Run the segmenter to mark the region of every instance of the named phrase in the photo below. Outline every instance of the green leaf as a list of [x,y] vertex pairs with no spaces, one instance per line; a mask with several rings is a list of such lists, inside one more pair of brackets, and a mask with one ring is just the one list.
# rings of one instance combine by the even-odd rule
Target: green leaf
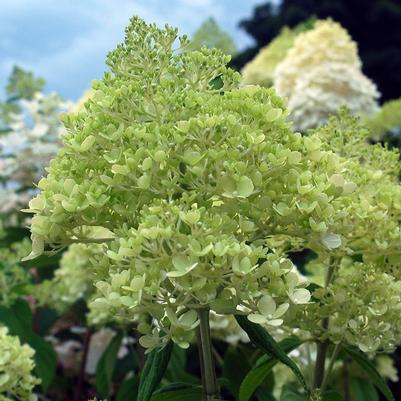
[[223,371],[223,375],[228,381],[228,387],[232,394],[237,398],[239,393],[241,383],[249,370],[250,366],[246,356],[239,347],[229,347],[226,352],[224,358]]
[[309,399],[307,396],[299,394],[296,392],[290,387],[284,386],[281,394],[280,401],[308,401]]
[[22,342],[28,342],[28,339],[33,335],[32,324],[32,313],[28,303],[22,299],[17,299],[12,305],[7,307],[0,304],[0,320],[4,325],[8,327],[10,334],[16,335],[20,338]]
[[184,388],[175,390],[167,391],[163,391],[159,392],[151,397],[151,401],[202,401],[202,389],[199,387],[191,387],[189,388]]
[[344,347],[345,352],[351,357],[353,361],[359,365],[367,375],[370,381],[385,397],[389,401],[396,401],[390,389],[373,364],[367,357],[367,356],[358,350],[354,348],[350,347]]
[[116,397],[116,401],[135,401],[137,396],[139,381],[137,377],[133,377],[124,381],[121,385],[117,393]]
[[54,267],[58,266],[59,262],[61,258],[61,252],[60,254],[52,255],[51,256],[47,255],[43,255],[39,256],[36,258],[21,262],[21,265],[27,267],[32,268],[34,267],[39,269],[53,266]]
[[46,392],[49,386],[53,381],[57,365],[57,355],[52,346],[52,345],[41,337],[34,334],[30,339],[28,343],[35,351],[34,357],[35,365],[35,371],[37,375],[41,380],[41,384],[45,392]]
[[376,389],[372,384],[367,381],[360,378],[355,378],[351,378],[351,384],[350,382],[352,394],[355,401],[379,401],[379,396]]
[[[325,392],[322,397],[322,401],[343,401],[343,397],[338,392],[329,390],[331,391],[329,391]],[[367,400],[359,400],[362,401],[369,401]],[[357,401],[356,399],[355,401]]]
[[309,390],[305,380],[301,372],[296,364],[292,359],[288,357],[286,353],[274,339],[269,333],[260,326],[249,321],[246,316],[235,315],[237,321],[241,327],[248,335],[253,344],[259,348],[263,351],[268,355],[277,358],[281,362],[288,366],[293,372],[308,393],[309,393]]
[[138,396],[136,401],[149,401],[151,398],[153,393],[159,384],[167,368],[171,356],[173,345],[172,340],[163,348],[154,350],[148,354],[147,359],[146,357],[145,365],[141,374],[141,377],[139,385]]
[[8,327],[10,334],[18,336],[23,343],[26,343],[32,347],[35,351],[34,359],[35,361],[35,371],[37,375],[41,380],[44,391],[47,391],[48,387],[51,383],[54,377],[57,361],[57,356],[51,344],[33,332],[32,323],[32,313],[29,305],[24,299],[18,299],[10,307],[0,306],[0,320],[4,325]]
[[259,387],[256,391],[255,394],[258,400],[259,401],[276,401],[276,399],[270,392],[266,391],[264,391],[263,387]]
[[110,388],[112,381],[113,374],[117,360],[118,351],[119,351],[123,337],[123,333],[119,333],[114,336],[112,340],[102,355],[99,361],[96,371],[96,376],[95,380],[96,384],[96,388],[99,394],[103,398],[107,398],[110,392]]
[[136,371],[139,367],[139,362],[137,359],[137,354],[133,350],[129,350],[123,357],[118,359],[115,366],[113,374],[113,381],[118,382],[122,382],[127,376],[129,374]]
[[[255,367],[250,371],[248,373],[243,381],[242,381],[239,394],[239,401],[248,401],[256,390],[259,387],[269,374],[274,366],[278,363],[278,359],[272,356],[265,356],[260,358]],[[290,337],[278,343],[281,349],[286,353],[288,353],[297,348],[303,342],[296,337]]]
[[40,307],[35,309],[35,319],[36,323],[37,323],[35,327],[36,331],[39,335],[44,336],[48,333],[50,329],[59,317],[58,313],[55,310],[48,307]]
[[166,379],[171,382],[183,382],[197,385],[201,383],[197,376],[192,375],[186,371],[187,355],[186,350],[182,349],[178,345],[174,344],[170,360],[165,376]]

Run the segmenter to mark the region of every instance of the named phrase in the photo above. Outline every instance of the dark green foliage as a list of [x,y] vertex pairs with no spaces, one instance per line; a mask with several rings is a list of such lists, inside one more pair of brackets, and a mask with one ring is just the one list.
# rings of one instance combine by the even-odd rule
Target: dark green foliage
[[156,389],[160,382],[163,377],[169,363],[173,346],[173,344],[171,341],[162,349],[156,349],[149,353],[146,359],[145,365],[142,371],[141,375],[141,379],[139,385],[138,396],[137,401],[149,401],[153,393]]
[[305,380],[300,370],[293,360],[287,356],[287,354],[266,330],[261,327],[261,326],[251,322],[244,316],[235,316],[237,321],[241,327],[248,335],[253,344],[264,352],[269,356],[274,357],[289,367],[306,390],[309,391]]
[[44,392],[46,392],[53,380],[56,368],[57,359],[56,354],[51,344],[41,337],[33,332],[32,313],[30,307],[27,302],[22,299],[18,299],[14,304],[8,307],[1,305],[0,308],[0,324],[5,325],[9,330],[10,334],[16,335],[20,338],[21,342],[29,344],[35,351],[35,374],[41,379]]

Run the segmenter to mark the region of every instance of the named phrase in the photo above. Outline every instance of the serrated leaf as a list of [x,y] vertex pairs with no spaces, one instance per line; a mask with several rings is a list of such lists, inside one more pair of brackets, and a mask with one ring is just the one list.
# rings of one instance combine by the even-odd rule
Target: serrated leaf
[[241,327],[248,335],[253,344],[263,351],[268,355],[276,358],[290,368],[308,393],[309,393],[309,389],[303,376],[300,370],[294,361],[288,357],[286,353],[268,332],[260,326],[249,321],[246,316],[237,315],[235,318]]
[[112,379],[117,360],[118,352],[120,348],[123,337],[123,333],[119,333],[114,336],[112,340],[102,355],[97,366],[95,382],[97,391],[102,398],[107,398],[110,392],[110,387],[112,383]]
[[344,351],[351,357],[354,362],[358,364],[367,375],[372,383],[385,397],[389,401],[396,401],[390,389],[373,364],[367,357],[367,356],[358,350],[354,348],[350,347],[344,347]]
[[[239,398],[240,401],[247,401],[251,398],[253,394],[266,378],[269,374],[274,366],[278,363],[278,359],[274,357],[270,356],[264,356],[258,360],[257,364],[253,369],[249,371],[245,378],[242,382],[240,387]],[[281,349],[286,353],[288,353],[295,349],[302,344],[302,341],[296,337],[290,337],[278,343]]]
[[149,401],[160,382],[167,368],[171,355],[173,344],[171,340],[164,348],[154,350],[148,354],[147,359],[146,357],[145,365],[141,374],[141,377],[139,385],[138,396],[136,401]]

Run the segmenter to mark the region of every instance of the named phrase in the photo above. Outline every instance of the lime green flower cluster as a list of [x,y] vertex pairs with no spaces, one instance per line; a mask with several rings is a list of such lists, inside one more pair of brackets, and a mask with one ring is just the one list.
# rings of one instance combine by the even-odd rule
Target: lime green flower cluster
[[369,128],[371,132],[372,138],[377,141],[382,140],[385,136],[390,135],[396,136],[396,137],[401,135],[401,98],[396,100],[386,102],[377,113],[366,121],[366,123]]
[[61,312],[63,312],[80,299],[86,300],[93,294],[95,289],[93,284],[94,278],[93,268],[90,263],[90,259],[96,254],[101,251],[101,245],[95,244],[88,245],[84,244],[72,244],[67,251],[63,253],[58,270],[56,270],[52,279],[44,281],[35,287],[35,295],[40,303],[51,306]]
[[330,114],[335,114],[340,107],[346,105],[354,115],[369,115],[374,113],[378,110],[377,99],[379,95],[375,84],[362,74],[361,63],[357,51],[357,45],[340,25],[330,20],[324,20],[315,22],[315,28],[298,35],[294,42],[294,46],[289,50],[285,58],[277,67],[275,71],[274,85],[279,95],[288,99],[288,106],[295,129],[303,131],[316,127],[326,122]]
[[[363,352],[392,351],[401,341],[401,326],[398,318],[401,306],[401,254],[399,245],[401,240],[401,187],[398,180],[399,168],[399,156],[396,150],[391,151],[381,145],[372,145],[368,143],[370,132],[354,117],[342,109],[337,117],[332,117],[329,123],[311,133],[311,137],[318,136],[322,142],[322,149],[331,149],[347,160],[347,170],[331,179],[340,187],[346,179],[356,187],[347,197],[336,198],[333,203],[338,213],[332,227],[341,240],[341,244],[329,254],[325,252],[318,252],[318,258],[311,263],[315,276],[310,279],[323,287],[314,291],[313,296],[318,302],[304,306],[300,305],[293,309],[294,315],[287,315],[289,327],[299,327],[318,340],[329,340],[336,343],[343,342],[358,346]],[[322,327],[321,321],[327,321]]]
[[258,85],[268,87],[273,85],[275,71],[278,64],[286,57],[287,53],[294,43],[294,41],[298,34],[311,28],[312,23],[310,20],[291,29],[285,26],[281,31],[280,34],[258,52],[254,59],[245,65],[241,72],[243,85]]
[[346,169],[344,161],[332,152],[323,150],[319,138],[307,138],[293,132],[285,121],[286,112],[282,101],[272,89],[253,87],[238,88],[240,75],[225,66],[229,58],[216,50],[186,51],[187,39],[181,36],[177,50],[177,30],[168,26],[161,30],[134,17],[127,29],[125,42],[109,54],[108,61],[111,71],[93,85],[93,93],[82,111],[64,116],[67,133],[64,137],[64,146],[50,165],[48,176],[38,183],[42,193],[31,201],[33,258],[43,252],[45,244],[57,250],[75,242],[104,243],[105,252],[95,257],[96,285],[101,295],[92,305],[101,311],[128,316],[144,314],[150,318],[139,327],[144,336],[140,343],[151,348],[164,339],[172,338],[183,347],[187,346],[198,323],[196,309],[211,308],[216,312],[249,314],[250,319],[261,324],[280,325],[284,314],[290,305],[309,301],[309,293],[293,271],[293,264],[280,253],[266,246],[265,237],[284,234],[289,238],[299,238],[303,245],[316,250],[338,248],[338,238],[331,228],[335,221],[334,199],[351,193],[354,187],[345,180],[340,186],[332,178]]
[[28,345],[21,345],[19,338],[15,336],[9,336],[6,327],[0,327],[0,401],[11,401],[15,400],[24,401],[33,401],[35,398],[33,394],[33,388],[41,382],[31,374],[34,366],[33,358],[34,352]]
[[26,256],[30,248],[30,243],[28,239],[11,244],[8,248],[4,247],[0,248],[0,305],[10,305],[19,297],[26,292],[32,280],[31,276],[25,267],[21,266],[20,262],[23,257]]
[[[291,317],[300,323],[300,328],[308,332],[315,338],[321,340],[329,340],[335,343],[344,342],[359,347],[361,351],[372,353],[379,351],[391,352],[401,341],[401,325],[399,317],[401,306],[401,282],[388,274],[378,271],[377,266],[355,262],[350,264],[345,264],[336,270],[334,281],[326,288],[321,288],[314,291],[313,296],[318,302],[306,306],[298,305],[298,315]],[[329,325],[327,329],[317,324],[317,318],[324,319],[329,319]]]
[[343,247],[338,250],[341,256],[345,254],[354,255],[362,255],[371,262],[376,261],[379,267],[386,261],[391,264],[391,254],[400,255],[399,246],[401,239],[401,228],[399,224],[401,217],[401,187],[398,180],[399,172],[399,154],[397,150],[390,150],[380,144],[372,145],[368,142],[370,133],[358,119],[352,116],[345,110],[341,110],[338,117],[333,117],[327,125],[315,131],[312,136],[316,135],[322,142],[322,148],[332,150],[347,159],[347,171],[340,176],[331,177],[337,185],[343,185],[344,180],[352,182],[355,187],[353,192],[347,197],[338,198],[334,203],[339,203],[335,206],[343,213],[337,215],[336,221],[333,225],[335,232],[342,235]]

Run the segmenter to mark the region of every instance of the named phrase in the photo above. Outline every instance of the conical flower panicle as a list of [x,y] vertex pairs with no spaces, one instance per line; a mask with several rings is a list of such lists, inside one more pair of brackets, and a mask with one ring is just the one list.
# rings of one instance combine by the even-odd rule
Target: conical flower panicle
[[[329,178],[344,169],[344,161],[331,152],[322,150],[320,140],[293,133],[285,120],[287,113],[282,101],[272,89],[253,87],[238,88],[239,74],[226,67],[227,57],[217,50],[186,51],[186,37],[177,38],[177,31],[167,25],[163,30],[134,17],[126,31],[126,41],[110,53],[107,61],[111,71],[92,84],[92,94],[82,110],[63,117],[68,132],[64,137],[64,146],[50,165],[48,176],[38,183],[42,193],[31,201],[33,250],[30,258],[41,254],[46,246],[56,250],[75,242],[102,243],[104,252],[99,257],[96,287],[101,295],[91,304],[99,310],[123,316],[148,316],[139,326],[144,335],[142,344],[150,349],[169,337],[186,348],[198,323],[195,310],[209,306],[218,313],[251,313],[265,316],[264,321],[278,323],[288,306],[309,300],[304,282],[294,279],[293,265],[282,253],[267,245],[265,238],[284,234],[288,243],[296,239],[297,247],[309,247],[315,250],[330,249],[339,245],[328,242],[335,213],[332,203],[335,198],[343,196],[343,190],[334,187]],[[266,313],[266,308],[259,309],[259,299],[270,295],[280,313]]]

